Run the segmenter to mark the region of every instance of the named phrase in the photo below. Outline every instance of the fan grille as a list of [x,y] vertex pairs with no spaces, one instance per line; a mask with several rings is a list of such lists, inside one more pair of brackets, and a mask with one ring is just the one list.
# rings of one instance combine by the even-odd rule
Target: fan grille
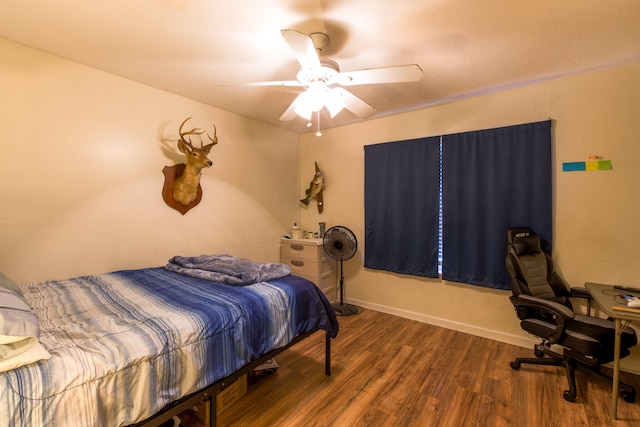
[[349,229],[343,226],[334,226],[327,230],[323,239],[323,246],[327,254],[332,258],[336,260],[347,260],[355,255],[357,248],[357,240],[355,234]]

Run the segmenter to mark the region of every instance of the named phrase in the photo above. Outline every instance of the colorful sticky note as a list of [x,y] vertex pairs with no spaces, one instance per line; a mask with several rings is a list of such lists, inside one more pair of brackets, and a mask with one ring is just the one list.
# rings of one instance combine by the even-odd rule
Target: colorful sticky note
[[585,169],[585,162],[567,162],[563,163],[563,171],[584,171]]
[[589,161],[585,162],[585,170],[589,171],[593,171],[598,170],[598,163],[600,163],[596,160],[597,161]]
[[563,172],[576,171],[585,171],[612,170],[611,160],[590,160],[585,162],[566,162],[562,164],[562,168]]
[[611,170],[612,168],[611,161],[609,160],[601,160],[599,161],[598,162],[598,170]]

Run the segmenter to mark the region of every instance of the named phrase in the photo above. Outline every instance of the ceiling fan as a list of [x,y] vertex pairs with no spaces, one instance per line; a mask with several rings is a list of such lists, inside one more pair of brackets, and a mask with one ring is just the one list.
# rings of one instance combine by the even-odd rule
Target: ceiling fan
[[410,82],[421,80],[422,69],[416,64],[369,69],[347,72],[340,72],[339,66],[335,61],[320,56],[321,52],[329,42],[329,38],[326,34],[317,32],[307,35],[297,31],[284,29],[282,34],[300,64],[300,68],[296,76],[297,80],[261,82],[250,84],[254,86],[292,86],[303,87],[307,89],[300,93],[279,119],[283,121],[288,121],[293,119],[298,115],[310,121],[313,112],[319,112],[322,108],[326,107],[332,118],[345,108],[361,118],[369,118],[375,114],[376,110],[366,102],[345,89],[341,86],[389,83]]

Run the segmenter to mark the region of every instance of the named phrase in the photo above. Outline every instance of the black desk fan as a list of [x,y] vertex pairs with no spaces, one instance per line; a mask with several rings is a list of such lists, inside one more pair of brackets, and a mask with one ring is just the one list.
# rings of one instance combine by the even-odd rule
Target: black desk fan
[[339,304],[332,304],[337,316],[347,316],[356,314],[360,311],[357,306],[343,303],[344,286],[343,261],[350,259],[355,255],[357,248],[357,240],[355,235],[349,228],[342,226],[333,226],[327,230],[323,238],[323,247],[328,256],[340,262],[340,300]]

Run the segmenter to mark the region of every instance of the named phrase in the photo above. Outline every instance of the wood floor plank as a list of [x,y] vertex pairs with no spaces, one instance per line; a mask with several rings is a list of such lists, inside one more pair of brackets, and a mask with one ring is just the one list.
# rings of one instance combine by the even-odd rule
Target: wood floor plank
[[[285,427],[314,426],[321,427],[386,426],[481,427],[492,426],[529,427],[578,426],[623,427],[640,425],[640,404],[619,401],[619,421],[610,420],[611,388],[609,383],[577,372],[578,398],[575,403],[566,402],[561,394],[568,387],[563,368],[523,366],[519,371],[512,370],[508,363],[517,357],[530,357],[534,351],[370,310],[363,310],[359,315],[340,317],[340,333],[332,344],[332,376],[324,376],[324,335],[319,333],[305,340],[278,356],[279,372],[262,378],[249,386],[248,393],[218,417],[218,425],[225,427]],[[622,380],[635,386],[640,394],[640,377],[622,372]]]

